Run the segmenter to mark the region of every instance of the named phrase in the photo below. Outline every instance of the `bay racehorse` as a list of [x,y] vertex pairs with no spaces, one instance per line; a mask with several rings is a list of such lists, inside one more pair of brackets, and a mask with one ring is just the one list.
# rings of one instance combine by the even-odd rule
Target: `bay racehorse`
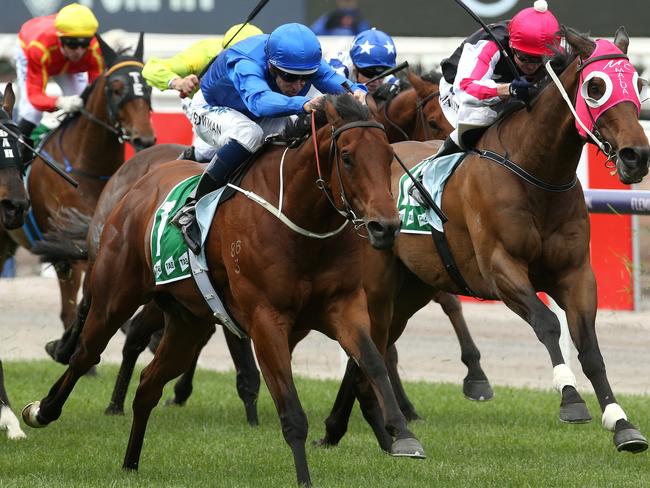
[[[84,295],[78,307],[77,315],[71,327],[65,331],[61,339],[48,343],[47,349],[56,361],[67,365],[76,345],[91,302],[87,299],[89,279],[98,250],[100,234],[111,211],[140,178],[153,169],[176,158],[187,147],[175,144],[162,144],[145,149],[137,153],[116,171],[103,189],[91,221],[80,215],[70,215],[63,228],[44,235],[44,242],[39,245],[39,256],[49,261],[70,260],[88,260],[83,285]],[[123,358],[109,405],[106,409],[106,414],[123,414],[125,398],[138,356],[150,344],[158,344],[162,335],[164,320],[163,312],[154,301],[150,301],[123,327],[126,337],[122,352]],[[258,418],[256,405],[260,384],[260,377],[253,354],[249,338],[240,339],[224,327],[225,338],[235,366],[237,391],[244,404],[248,424],[258,425]],[[183,405],[190,396],[192,389],[192,379],[198,357],[198,353],[189,370],[183,374],[175,386],[174,396],[166,403],[174,405]],[[84,236],[75,241],[72,236]]]
[[[243,179],[240,187],[257,195],[238,193],[221,207],[211,225],[205,249],[209,276],[223,295],[227,308],[252,339],[260,366],[278,411],[285,439],[291,448],[299,484],[311,485],[306,456],[307,419],[299,401],[291,371],[291,350],[307,330],[316,329],[336,340],[370,378],[371,390],[359,393],[362,403],[377,396],[384,421],[382,426],[394,439],[389,449],[396,456],[424,457],[423,448],[408,429],[395,399],[382,358],[371,338],[367,304],[362,282],[362,252],[365,245],[347,219],[364,228],[373,247],[389,250],[400,228],[395,201],[390,192],[390,164],[394,155],[380,124],[370,119],[368,109],[348,94],[325,98],[323,109],[328,122],[317,131],[312,121],[313,135],[294,149],[278,147],[266,149]],[[64,375],[53,385],[47,397],[24,408],[23,417],[29,426],[42,427],[57,419],[77,380],[96,362],[111,336],[142,304],[154,298],[165,313],[166,325],[163,338],[151,364],[145,368],[133,404],[133,423],[123,467],[137,470],[148,417],[162,395],[163,384],[187,370],[204,341],[214,330],[212,313],[190,279],[155,286],[148,242],[154,213],[172,187],[187,177],[200,174],[203,168],[195,163],[175,161],[152,170],[119,202],[105,223],[89,286],[90,307],[78,346]],[[270,212],[247,196],[278,203],[282,210]]]
[[[0,123],[11,131],[7,131],[0,127],[0,186],[0,220],[5,228],[17,228],[23,225],[24,214],[28,207],[29,203],[23,182],[23,171],[21,154],[17,138],[9,132],[18,135],[18,129],[12,119],[12,114],[15,101],[12,85],[8,82],[1,100],[0,115]],[[13,439],[19,439],[26,436],[21,429],[17,418],[11,409],[5,386],[2,363],[0,360],[0,429],[6,429],[8,438]],[[9,255],[13,254],[13,248],[5,245],[0,251],[4,259]]]
[[[587,134],[572,113],[574,105],[582,123],[615,166],[619,179],[626,184],[639,182],[648,172],[649,142],[637,118],[644,85],[625,55],[630,40],[622,27],[616,34],[614,43],[602,40],[595,41],[568,28],[563,31],[570,53],[557,55],[552,62],[565,61],[559,79],[545,87],[528,110],[515,110],[488,129],[447,182],[441,205],[449,220],[445,225],[445,236],[466,287],[450,277],[429,236],[402,234],[392,251],[367,251],[375,256],[366,261],[366,287],[373,330],[378,345],[392,343],[400,336],[408,319],[429,301],[438,289],[457,294],[468,289],[481,298],[501,300],[528,323],[549,353],[553,370],[553,385],[561,393],[560,420],[577,423],[591,420],[586,404],[577,391],[575,376],[566,364],[559,346],[560,326],[558,319],[538,297],[537,292],[547,292],[564,310],[582,369],[594,388],[601,409],[603,427],[614,433],[614,443],[619,451],[643,452],[648,446],[647,440],[629,420],[616,400],[606,374],[595,331],[597,307],[596,283],[590,261],[588,213],[576,170]],[[335,406],[326,422],[326,433],[321,444],[336,444],[345,432],[350,406],[354,401],[354,378],[358,368],[350,362]],[[394,145],[395,152],[411,167],[433,153],[438,144],[407,142]],[[397,192],[400,171],[393,175],[393,190]],[[548,63],[549,76],[556,77]],[[375,433],[382,426],[375,421]]]
[[[79,188],[74,188],[48,168],[39,157],[32,162],[28,179],[28,191],[31,201],[31,212],[29,226],[9,232],[15,242],[30,250],[38,239],[38,234],[46,232],[54,226],[63,209],[72,208],[86,215],[92,215],[99,196],[107,180],[124,162],[124,141],[129,140],[137,150],[155,144],[154,132],[149,119],[151,90],[146,84],[142,75],[143,36],[141,35],[133,56],[118,54],[98,37],[107,68],[82,95],[86,103],[81,113],[65,119],[49,136],[42,148],[52,159],[63,163],[66,169],[79,183]],[[69,327],[76,313],[77,295],[84,266],[83,262],[60,261],[54,264],[57,272],[62,301],[61,318],[65,328]],[[0,249],[11,245],[8,241],[9,237],[3,233],[0,237]]]

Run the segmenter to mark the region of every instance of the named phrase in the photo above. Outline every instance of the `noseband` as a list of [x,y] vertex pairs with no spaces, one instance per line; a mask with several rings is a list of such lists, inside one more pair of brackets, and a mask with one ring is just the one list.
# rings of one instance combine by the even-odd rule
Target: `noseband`
[[376,121],[358,121],[347,123],[336,129],[332,125],[332,132],[328,158],[330,165],[335,162],[337,175],[340,188],[340,197],[343,205],[343,209],[339,208],[336,203],[331,189],[331,185],[324,180],[320,165],[318,146],[316,134],[315,116],[312,112],[311,118],[312,138],[314,146],[318,173],[318,178],[316,181],[317,187],[323,191],[334,209],[348,221],[352,223],[357,230],[364,225],[364,219],[357,216],[352,208],[346,195],[341,175],[340,162],[337,143],[339,136],[344,132],[350,129],[364,127],[373,128],[377,128],[385,131],[384,126]]

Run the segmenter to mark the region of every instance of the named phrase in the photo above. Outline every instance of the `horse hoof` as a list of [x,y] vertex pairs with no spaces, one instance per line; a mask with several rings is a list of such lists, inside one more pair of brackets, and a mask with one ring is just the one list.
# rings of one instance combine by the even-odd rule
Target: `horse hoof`
[[53,340],[46,343],[45,348],[46,353],[54,360],[57,361],[56,356],[56,350],[59,342],[58,338],[57,340]]
[[167,407],[172,406],[180,407],[185,405],[185,401],[180,402],[174,397],[173,397],[166,400],[164,405]]
[[488,380],[478,380],[464,379],[463,384],[463,394],[467,399],[475,401],[487,401],[493,398],[494,394],[490,384]]
[[639,453],[645,451],[648,447],[648,441],[636,428],[628,428],[615,432],[614,437],[614,443],[618,451],[626,451],[634,453]]
[[116,405],[110,404],[105,410],[105,415],[124,415],[124,408]]
[[40,401],[34,401],[25,406],[22,411],[22,417],[25,424],[31,427],[36,428],[41,428],[47,425],[40,423],[37,417],[40,409]]
[[336,444],[332,443],[325,438],[320,439],[312,441],[312,445],[313,447],[322,448],[331,448],[336,446]]
[[560,421],[564,423],[589,423],[592,419],[584,402],[577,402],[560,406]]
[[413,438],[408,438],[404,439],[398,439],[392,443],[390,455],[397,457],[409,457],[419,459],[425,459],[426,457],[423,447],[417,439]]

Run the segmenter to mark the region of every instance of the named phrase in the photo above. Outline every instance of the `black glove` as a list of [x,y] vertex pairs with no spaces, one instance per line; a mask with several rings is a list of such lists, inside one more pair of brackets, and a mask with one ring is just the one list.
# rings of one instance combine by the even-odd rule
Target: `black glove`
[[534,91],[534,84],[528,81],[524,78],[519,78],[512,81],[509,86],[509,92],[511,96],[519,100],[523,101],[527,101],[533,95]]

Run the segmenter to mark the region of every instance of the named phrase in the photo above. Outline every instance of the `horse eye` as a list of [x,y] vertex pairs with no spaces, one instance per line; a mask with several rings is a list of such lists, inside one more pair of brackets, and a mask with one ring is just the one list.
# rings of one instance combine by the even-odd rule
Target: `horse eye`
[[589,82],[588,89],[588,93],[590,97],[597,100],[604,95],[605,89],[605,84],[601,79],[592,78]]
[[440,129],[438,125],[435,121],[431,120],[429,121],[428,122],[430,127],[434,130],[438,130]]
[[345,166],[349,168],[352,164],[352,160],[350,154],[346,152],[345,152],[341,154],[341,157]]

